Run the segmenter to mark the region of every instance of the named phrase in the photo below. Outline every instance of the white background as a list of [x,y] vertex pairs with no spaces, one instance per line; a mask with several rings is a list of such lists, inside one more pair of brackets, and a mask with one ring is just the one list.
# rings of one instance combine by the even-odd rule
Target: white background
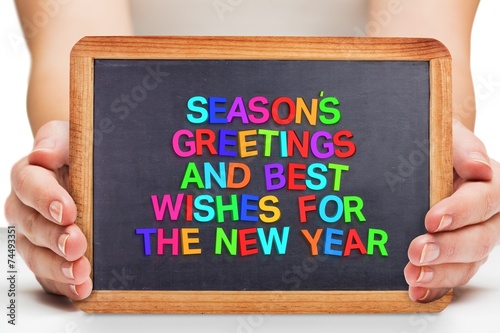
[[[326,316],[116,316],[89,316],[76,311],[66,300],[48,296],[41,292],[33,277],[25,268],[22,272],[18,282],[19,294],[19,327],[8,327],[9,332],[97,332],[99,327],[108,331],[116,327],[121,332],[137,332],[144,328],[157,332],[168,332],[182,327],[195,331],[248,332],[271,332],[279,330],[298,331],[321,329],[326,331],[355,332],[369,331],[374,332],[500,332],[500,320],[497,312],[500,296],[500,290],[496,282],[500,276],[500,270],[497,264],[500,258],[498,249],[468,286],[457,290],[457,297],[443,313],[438,315]],[[32,138],[25,111],[25,99],[29,69],[29,55],[18,23],[13,1],[3,0],[0,4],[0,106],[0,200],[2,205],[10,190],[9,179],[11,165],[31,148]],[[478,112],[476,133],[485,142],[492,157],[500,159],[499,131],[500,115],[500,46],[498,33],[500,29],[500,0],[482,0],[473,34],[473,76],[477,93]],[[1,300],[5,295],[5,279],[1,273]],[[0,310],[0,326],[5,327],[5,310]],[[4,260],[4,243],[2,238],[0,262]],[[0,227],[6,226],[5,219],[0,214]],[[3,301],[0,309],[5,309]]]

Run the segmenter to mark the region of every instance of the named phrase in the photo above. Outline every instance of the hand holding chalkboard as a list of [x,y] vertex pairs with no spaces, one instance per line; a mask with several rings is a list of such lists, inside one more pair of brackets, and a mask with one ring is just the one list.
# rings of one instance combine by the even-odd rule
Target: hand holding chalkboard
[[[88,311],[147,312],[260,312],[255,303],[270,302],[269,312],[368,312],[439,311],[449,302],[450,295],[429,305],[415,304],[407,298],[403,269],[407,262],[406,250],[412,239],[426,231],[422,222],[429,207],[451,193],[450,59],[446,50],[437,41],[411,39],[262,38],[86,38],[76,45],[72,54],[72,191],[80,210],[79,221],[91,245],[87,257],[92,258],[94,291],[90,299],[79,306]],[[371,301],[386,302],[382,307],[371,307]],[[313,302],[310,308],[296,305],[305,302]],[[128,302],[116,305],[116,296]],[[205,302],[216,299],[217,307]],[[408,42],[417,47],[408,52]]]

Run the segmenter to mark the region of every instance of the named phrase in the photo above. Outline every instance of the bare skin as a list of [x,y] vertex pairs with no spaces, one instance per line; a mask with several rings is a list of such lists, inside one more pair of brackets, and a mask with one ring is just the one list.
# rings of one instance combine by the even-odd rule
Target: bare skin
[[[53,17],[48,25],[27,39],[33,61],[28,94],[28,114],[35,138],[33,151],[15,165],[11,174],[12,191],[6,202],[5,209],[8,222],[18,228],[18,250],[47,292],[64,295],[73,299],[83,299],[89,296],[92,289],[89,261],[83,255],[88,244],[80,229],[75,225],[76,207],[67,190],[68,138],[68,88],[69,66],[68,57],[71,46],[84,35],[129,35],[132,30],[126,1],[117,0],[93,1],[73,1],[61,6],[58,14]],[[469,66],[470,32],[479,0],[402,0],[403,11],[391,17],[391,22],[378,33],[387,36],[417,36],[438,38],[448,46],[453,56],[454,84],[454,149],[455,191],[453,195],[440,202],[430,209],[424,222],[429,233],[416,238],[408,249],[409,262],[405,270],[411,300],[425,303],[439,298],[451,288],[467,283],[500,240],[500,164],[489,158],[483,144],[473,133],[475,111],[464,107],[464,97],[474,95]],[[31,17],[39,10],[37,2],[28,0],[16,0],[20,18]],[[389,0],[371,0],[371,10],[378,11],[386,9],[393,3]]]

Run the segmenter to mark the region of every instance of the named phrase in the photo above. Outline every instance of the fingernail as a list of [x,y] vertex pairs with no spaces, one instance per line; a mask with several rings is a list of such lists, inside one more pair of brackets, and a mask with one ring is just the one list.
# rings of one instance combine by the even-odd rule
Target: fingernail
[[65,257],[66,255],[66,250],[65,248],[67,240],[68,239],[70,235],[68,234],[62,234],[58,239],[58,247],[61,252]]
[[49,209],[50,214],[55,221],[56,222],[61,225],[62,221],[63,207],[61,203],[58,201],[54,201],[50,204]]
[[482,153],[476,152],[472,152],[470,153],[469,154],[469,158],[475,161],[486,165],[491,168],[490,162],[488,158],[484,155]]
[[69,286],[71,291],[77,296],[79,296],[79,293],[78,293],[75,285],[71,284]]
[[417,280],[415,281],[418,283],[426,283],[431,281],[433,277],[434,272],[433,271],[431,268],[424,266],[422,266],[421,269],[420,274]]
[[69,279],[74,279],[73,266],[74,265],[73,262],[64,262],[62,265],[62,272],[65,277]]
[[423,264],[431,262],[436,259],[439,255],[439,247],[437,244],[433,243],[426,243],[422,251],[420,262],[420,264]]
[[452,217],[449,215],[443,215],[441,219],[440,223],[436,231],[440,231],[445,229],[451,225],[452,221]]
[[52,149],[54,148],[56,143],[55,140],[48,138],[47,139],[43,139],[35,143],[34,148],[33,146],[33,151],[48,149]]
[[427,289],[427,290],[424,296],[418,299],[418,301],[424,301],[429,297],[430,293],[430,289]]

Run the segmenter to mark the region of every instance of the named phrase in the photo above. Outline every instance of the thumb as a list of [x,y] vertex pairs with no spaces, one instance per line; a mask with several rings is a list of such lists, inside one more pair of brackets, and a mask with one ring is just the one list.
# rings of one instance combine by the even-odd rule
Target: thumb
[[69,164],[69,125],[67,121],[50,121],[42,126],[38,131],[35,137],[33,149],[28,158],[30,164],[40,166],[51,170],[55,170]]
[[484,145],[479,138],[478,138],[458,120],[453,120],[453,165],[456,172],[460,177],[466,180],[488,181],[492,178],[493,173],[489,158]]

